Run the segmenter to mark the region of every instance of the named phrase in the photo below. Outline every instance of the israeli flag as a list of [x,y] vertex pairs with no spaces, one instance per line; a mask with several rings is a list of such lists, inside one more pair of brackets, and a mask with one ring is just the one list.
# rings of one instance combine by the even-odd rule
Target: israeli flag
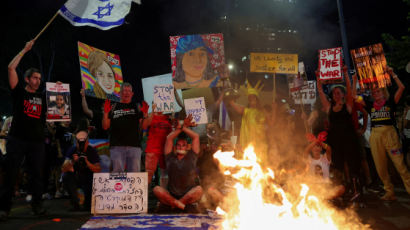
[[124,21],[125,16],[129,13],[131,5],[132,0],[68,0],[59,10],[60,15],[66,19],[75,26],[90,26],[98,28],[102,30],[106,30],[122,25]]

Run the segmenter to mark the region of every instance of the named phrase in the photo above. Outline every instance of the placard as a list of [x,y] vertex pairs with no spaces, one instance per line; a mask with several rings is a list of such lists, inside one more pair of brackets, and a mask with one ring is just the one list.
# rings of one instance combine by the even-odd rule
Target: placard
[[197,98],[185,99],[184,102],[186,114],[192,114],[193,120],[196,124],[204,124],[208,123],[207,115],[206,110],[205,102],[204,97],[201,97]]
[[175,103],[174,86],[171,84],[164,84],[162,85],[155,85],[154,88],[154,102],[156,105],[156,111],[154,112],[173,112]]
[[383,44],[380,43],[352,50],[351,51],[351,55],[356,68],[356,73],[358,74],[359,78],[358,82],[361,88],[383,88],[391,84],[390,75],[386,72],[387,64],[382,45]]
[[[151,104],[154,100],[154,87],[155,85],[168,84],[172,84],[172,75],[173,74],[170,73],[166,74],[160,75],[144,78],[141,79],[143,92],[144,96],[144,100],[150,105],[148,112],[152,112],[152,108]],[[175,100],[174,107],[174,112],[178,112],[182,109],[176,101]],[[177,89],[176,92],[178,94],[179,98],[182,98],[182,93],[181,89]],[[175,98],[175,94],[174,92],[174,96]]]
[[286,54],[264,53],[250,53],[250,72],[274,73],[289,74],[297,74],[299,66],[298,65],[298,54]]
[[294,87],[293,81],[289,83],[289,88],[290,94],[295,104],[314,104],[316,100],[316,81],[305,81],[303,86],[299,87]]
[[132,173],[94,173],[93,180],[92,197],[91,214],[124,214],[147,213],[148,209],[148,176],[147,172],[134,172]]
[[338,48],[334,48],[319,50],[319,69],[320,73],[319,78],[321,80],[341,80],[343,79],[342,74],[342,67],[343,63],[342,58],[342,52],[341,47],[336,47]]
[[78,49],[80,64],[82,87],[85,91],[85,95],[102,99],[109,99],[115,101],[120,101],[120,90],[123,80],[119,55],[104,51],[80,42],[78,42]]
[[56,121],[62,122],[71,120],[71,106],[70,89],[69,84],[46,82],[46,90],[47,112],[47,116],[46,120],[49,122],[58,122]]

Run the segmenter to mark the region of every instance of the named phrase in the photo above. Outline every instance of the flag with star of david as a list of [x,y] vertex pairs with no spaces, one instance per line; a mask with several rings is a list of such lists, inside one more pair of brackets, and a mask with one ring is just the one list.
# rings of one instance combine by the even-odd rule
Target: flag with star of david
[[131,5],[132,0],[68,0],[59,10],[60,15],[69,21],[72,25],[77,26],[90,26],[98,28],[102,30],[107,30],[112,28],[123,24],[125,16],[129,13]]

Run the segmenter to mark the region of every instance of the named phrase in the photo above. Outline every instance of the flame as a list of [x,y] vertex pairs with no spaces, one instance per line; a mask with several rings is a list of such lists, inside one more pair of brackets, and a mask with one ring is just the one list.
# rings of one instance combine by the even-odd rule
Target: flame
[[369,229],[369,227],[360,223],[359,219],[353,210],[341,211],[334,208],[329,205],[324,201],[315,196],[310,194],[310,189],[308,185],[303,183],[296,186],[289,186],[289,188],[300,188],[299,192],[291,191],[285,191],[282,186],[276,183],[274,171],[271,168],[263,169],[258,162],[258,158],[252,146],[245,149],[243,159],[236,159],[233,152],[223,152],[219,151],[214,154],[214,158],[218,160],[225,175],[228,175],[234,179],[233,190],[225,198],[221,205],[216,211],[224,219],[221,224],[222,229],[242,229],[246,230],[255,229],[294,229],[298,228],[309,229]]

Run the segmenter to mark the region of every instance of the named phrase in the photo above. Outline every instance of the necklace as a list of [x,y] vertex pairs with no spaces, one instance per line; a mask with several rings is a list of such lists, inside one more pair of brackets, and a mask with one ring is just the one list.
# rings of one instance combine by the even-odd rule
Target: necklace
[[201,78],[195,81],[190,81],[192,82],[186,81],[185,81],[187,85],[191,87],[195,87],[199,85],[201,85],[199,84],[203,81],[203,77],[201,77]]

